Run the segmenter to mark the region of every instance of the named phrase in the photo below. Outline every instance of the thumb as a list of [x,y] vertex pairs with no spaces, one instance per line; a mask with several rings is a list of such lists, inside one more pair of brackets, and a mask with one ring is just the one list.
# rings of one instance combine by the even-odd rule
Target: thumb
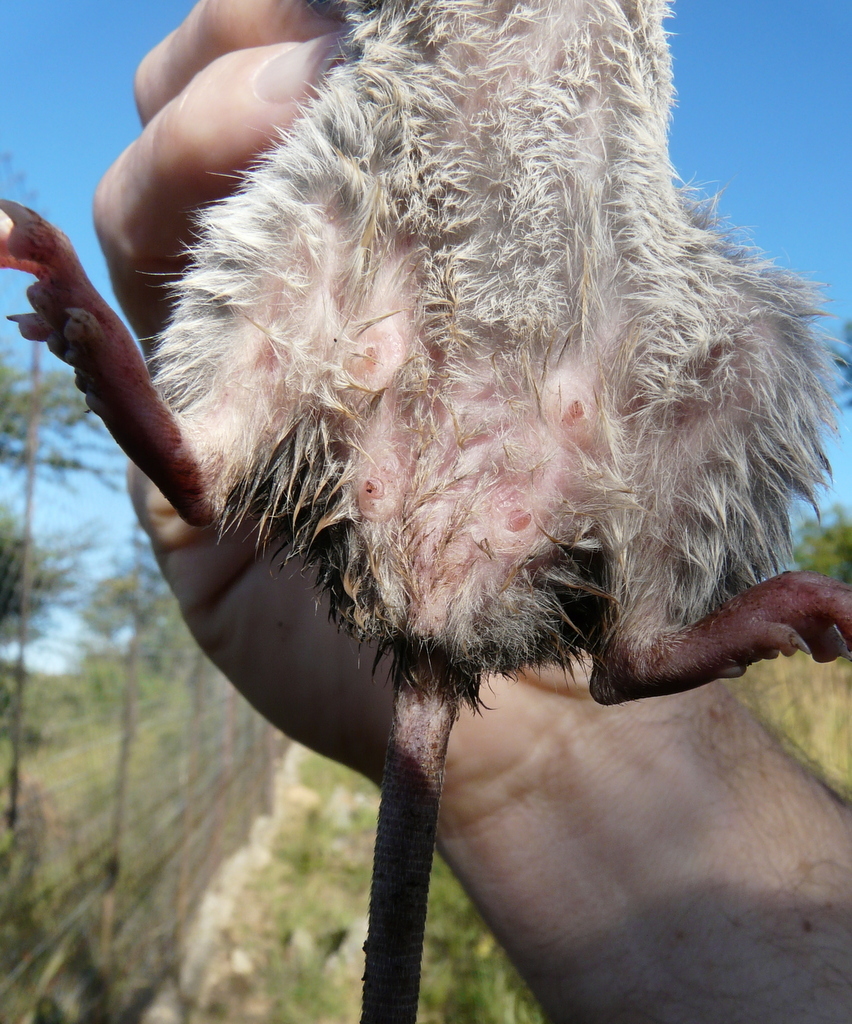
[[110,269],[115,293],[137,333],[144,337],[161,331],[169,307],[163,284],[179,275],[184,267],[186,246],[192,241],[196,208],[233,192],[240,173],[291,126],[326,70],[339,57],[340,33],[332,33],[300,43],[287,43],[228,52],[198,73],[176,97],[165,105],[107,172],[95,196],[95,224]]

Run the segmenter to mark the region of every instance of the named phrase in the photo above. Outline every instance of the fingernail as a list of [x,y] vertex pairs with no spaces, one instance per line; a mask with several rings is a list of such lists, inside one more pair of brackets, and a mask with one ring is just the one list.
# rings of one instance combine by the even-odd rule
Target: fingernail
[[317,83],[325,73],[341,56],[343,32],[336,32],[321,36],[303,43],[289,44],[260,67],[255,77],[254,92],[260,101],[270,103],[283,103],[302,96],[306,87]]

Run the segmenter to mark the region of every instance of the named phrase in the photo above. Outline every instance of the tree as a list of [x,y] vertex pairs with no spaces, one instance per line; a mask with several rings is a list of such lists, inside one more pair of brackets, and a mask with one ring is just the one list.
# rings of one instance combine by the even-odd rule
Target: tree
[[178,611],[176,602],[157,566],[147,542],[137,535],[131,561],[123,566],[116,575],[100,580],[96,585],[82,616],[90,637],[87,647],[88,659],[123,659],[135,646],[145,674],[165,678],[186,675],[196,655],[196,648]]
[[[33,583],[30,604],[30,612],[33,631],[37,632],[52,604],[71,592],[75,586],[75,558],[76,552],[60,544],[48,546],[39,543],[33,549]],[[10,642],[16,635],[18,617],[21,611],[21,597],[20,588],[22,572],[23,528],[19,520],[4,506],[0,505],[0,645]]]
[[[81,469],[101,473],[83,453],[95,447],[102,453],[107,450],[107,434],[98,417],[87,414],[86,407],[74,385],[73,375],[69,369],[60,369],[58,362],[50,372],[37,374],[37,381],[24,369],[21,357],[16,358],[15,347],[0,335],[0,466],[15,470],[25,468],[27,435],[34,408],[38,407],[39,429],[37,467],[59,472]],[[16,170],[11,153],[0,152],[0,195],[35,208],[37,195],[27,188],[25,173]],[[16,271],[0,277],[0,308],[8,313],[7,301],[17,303],[21,277]],[[38,392],[34,403],[34,389]]]
[[[85,470],[102,476],[104,470],[88,456],[113,450],[106,443],[106,433],[98,417],[87,414],[85,403],[75,387],[70,373],[59,369],[42,374],[39,384],[40,418],[40,436],[36,462],[38,469],[56,473]],[[30,374],[17,366],[10,345],[0,346],[0,465],[13,471],[24,469],[26,460],[26,441],[33,403],[33,386]]]
[[[33,342],[27,344],[31,355],[31,369],[26,373],[9,344],[0,346],[0,472],[3,478],[21,478],[23,505],[19,522],[5,506],[0,514],[0,645],[16,639],[18,651],[10,670],[11,687],[8,692],[0,679],[0,689],[9,694],[8,716],[11,753],[6,821],[14,834],[18,821],[21,762],[24,738],[24,701],[28,677],[26,654],[40,615],[69,581],[70,572],[38,544],[34,532],[36,478],[47,469],[52,475],[84,470],[104,476],[104,458],[89,459],[96,430],[106,437],[97,417],[88,416],[68,372],[54,369],[45,374],[41,369],[41,345]],[[0,154],[0,180],[20,199],[32,200],[24,195],[21,175],[12,175],[10,157]]]
[[837,504],[819,521],[814,518],[809,519],[799,528],[794,553],[795,562],[799,568],[814,570],[852,585],[852,512]]
[[[24,582],[25,549],[27,544],[24,526],[8,509],[0,505],[0,737],[11,739],[12,757],[10,768],[10,802],[7,812],[7,823],[14,825],[17,815],[17,800],[19,784],[19,765],[25,734],[22,712],[22,697],[26,673],[21,642],[23,627],[26,623],[26,638],[29,642],[41,633],[55,604],[76,589],[76,551],[58,546],[49,547],[30,541],[28,554],[30,569],[27,586]],[[16,658],[14,654],[16,640],[18,649]]]
[[843,341],[832,345],[834,361],[841,375],[841,385],[842,403],[848,407],[852,405],[852,319],[844,323],[843,336]]

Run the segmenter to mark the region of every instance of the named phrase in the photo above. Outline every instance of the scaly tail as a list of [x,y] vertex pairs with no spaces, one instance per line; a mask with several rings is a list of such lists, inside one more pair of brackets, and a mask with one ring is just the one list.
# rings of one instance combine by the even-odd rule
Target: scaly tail
[[396,686],[393,723],[385,764],[375,849],[366,956],[361,1024],[414,1024],[416,1019],[427,902],[447,744],[458,711],[455,703],[442,695],[441,668],[424,654],[415,668],[416,686],[401,682]]

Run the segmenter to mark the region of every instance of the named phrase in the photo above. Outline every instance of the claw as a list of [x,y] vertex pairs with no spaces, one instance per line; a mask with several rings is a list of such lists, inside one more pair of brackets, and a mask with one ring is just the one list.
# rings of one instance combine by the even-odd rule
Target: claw
[[42,317],[35,313],[8,316],[6,319],[17,324],[21,336],[27,341],[46,341],[53,332],[51,327]]
[[49,271],[45,258],[53,246],[44,247],[44,229],[46,222],[33,211],[15,202],[7,200],[0,200],[0,266],[20,270],[40,278]]
[[12,201],[0,200],[0,266],[31,273],[38,279],[27,291],[35,313],[12,317],[27,340],[46,341],[51,351],[75,369],[75,382],[125,452],[158,487],[189,523],[207,526],[213,518],[201,470],[179,424],[152,385],[142,356],[125,326],[89,282],[67,237],[33,211]]
[[730,679],[743,675],[747,666],[756,661],[802,651],[822,663],[841,657],[851,661],[850,642],[852,635],[852,587],[811,571],[788,572],[756,585],[696,623],[659,638],[648,647],[632,649],[629,644],[613,645],[590,681],[592,695],[602,703],[615,703],[634,698],[682,692],[715,679]]
[[835,624],[828,629],[815,635],[811,639],[812,656],[818,662],[829,662],[839,658],[845,658],[851,660],[848,647],[841,633]]

